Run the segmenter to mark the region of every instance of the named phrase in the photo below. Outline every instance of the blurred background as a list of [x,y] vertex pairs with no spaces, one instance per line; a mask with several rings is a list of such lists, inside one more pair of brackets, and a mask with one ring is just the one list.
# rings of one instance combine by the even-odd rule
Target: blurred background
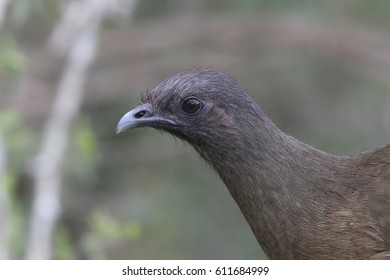
[[0,258],[7,259],[261,259],[265,258],[238,208],[221,181],[188,145],[152,129],[142,129],[119,135],[115,134],[116,125],[121,116],[140,102],[140,93],[152,88],[163,79],[179,71],[196,67],[214,67],[234,77],[282,129],[295,137],[320,149],[336,154],[352,154],[390,143],[390,1],[340,0],[335,1],[281,0],[56,0],[0,0]]

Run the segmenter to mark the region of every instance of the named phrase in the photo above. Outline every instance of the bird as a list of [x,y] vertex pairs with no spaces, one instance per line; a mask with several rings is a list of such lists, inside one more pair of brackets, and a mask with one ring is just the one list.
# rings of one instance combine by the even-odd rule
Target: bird
[[300,141],[279,129],[264,112],[234,79],[218,70],[207,68],[196,68],[183,71],[168,78],[146,93],[141,95],[141,105],[127,112],[119,121],[116,129],[117,133],[141,127],[151,127],[168,133],[189,143],[218,174],[226,186],[245,218],[264,253],[270,259],[390,259],[390,143],[371,151],[349,156],[338,156],[322,151]]

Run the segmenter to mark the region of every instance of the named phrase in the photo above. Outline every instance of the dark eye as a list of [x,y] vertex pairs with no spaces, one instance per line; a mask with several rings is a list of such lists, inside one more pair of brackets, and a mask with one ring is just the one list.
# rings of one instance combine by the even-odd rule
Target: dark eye
[[200,101],[194,98],[189,98],[185,100],[184,101],[182,104],[182,110],[186,113],[190,114],[194,114],[198,112],[202,107],[202,105]]

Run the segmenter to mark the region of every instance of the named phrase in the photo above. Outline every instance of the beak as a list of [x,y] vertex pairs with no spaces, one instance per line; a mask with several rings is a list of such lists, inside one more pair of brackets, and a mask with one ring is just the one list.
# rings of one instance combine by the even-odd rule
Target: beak
[[130,111],[123,116],[120,120],[117,126],[116,130],[117,134],[118,134],[124,131],[141,127],[145,127],[164,128],[175,126],[180,126],[176,122],[170,119],[161,116],[155,113],[153,106],[149,103],[141,105]]

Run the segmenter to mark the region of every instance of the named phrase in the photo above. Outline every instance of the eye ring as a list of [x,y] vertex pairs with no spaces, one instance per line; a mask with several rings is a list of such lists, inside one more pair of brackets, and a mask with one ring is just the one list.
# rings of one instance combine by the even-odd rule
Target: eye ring
[[197,99],[193,97],[191,97],[186,99],[182,102],[182,106],[181,107],[184,112],[192,115],[198,113],[202,108],[203,107],[201,102]]

